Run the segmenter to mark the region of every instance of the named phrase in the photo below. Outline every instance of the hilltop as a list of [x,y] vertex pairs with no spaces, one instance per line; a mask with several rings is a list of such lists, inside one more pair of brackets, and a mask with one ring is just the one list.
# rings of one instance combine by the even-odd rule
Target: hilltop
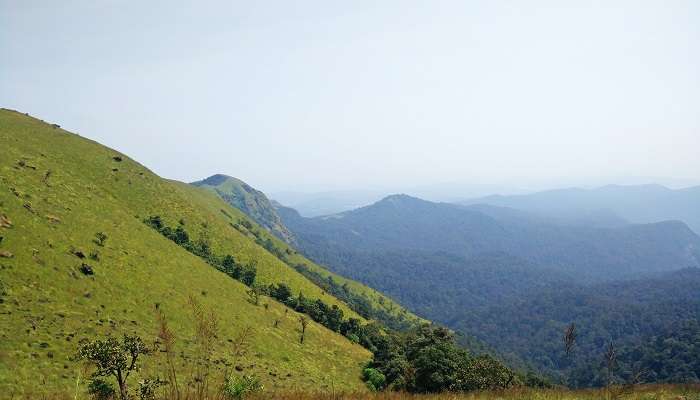
[[215,174],[203,180],[191,183],[195,186],[211,189],[216,193],[225,201],[234,207],[238,208],[262,226],[287,243],[293,245],[294,241],[293,235],[284,225],[280,219],[271,203],[264,193],[255,189],[246,183],[236,178],[221,174]]
[[[372,357],[370,352],[342,335],[312,321],[307,327],[307,341],[299,343],[298,312],[266,296],[256,306],[250,299],[248,286],[214,267],[213,262],[228,254],[238,267],[253,268],[256,285],[287,284],[292,293],[337,306],[344,316],[366,321],[359,314],[260,244],[273,240],[261,226],[208,190],[161,178],[127,156],[51,124],[4,108],[0,113],[0,208],[2,217],[0,227],[0,389],[4,393],[19,393],[37,390],[36,382],[44,382],[40,390],[54,390],[74,386],[81,367],[72,360],[79,342],[103,335],[137,334],[152,344],[156,334],[156,307],[164,313],[177,338],[178,370],[187,373],[192,355],[191,343],[195,330],[189,298],[215,314],[219,322],[213,352],[220,372],[231,367],[260,377],[269,389],[302,388],[361,390],[364,386],[360,378],[361,367]],[[245,354],[234,356],[234,343],[247,331]],[[158,371],[159,357],[148,359],[141,376]],[[187,235],[185,242],[166,237],[166,229]]]

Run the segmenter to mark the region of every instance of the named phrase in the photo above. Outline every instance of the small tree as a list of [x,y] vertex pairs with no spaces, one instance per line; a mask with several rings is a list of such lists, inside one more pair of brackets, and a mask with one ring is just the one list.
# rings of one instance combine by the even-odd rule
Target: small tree
[[262,288],[258,286],[252,286],[247,292],[248,298],[248,302],[254,305],[259,305],[260,295],[261,297],[262,292]]
[[140,355],[149,355],[150,351],[138,336],[132,336],[125,334],[121,342],[111,336],[105,340],[96,340],[83,345],[80,349],[78,354],[80,358],[84,359],[92,363],[97,368],[92,377],[109,376],[114,377],[119,387],[121,400],[126,400],[128,397],[127,382],[130,373],[139,369],[138,359]]
[[576,338],[576,334],[575,323],[570,323],[565,330],[564,334],[563,339],[565,350],[565,355],[569,356],[575,344]]
[[301,331],[300,342],[302,345],[304,343],[305,335],[305,331],[308,325],[308,320],[305,316],[301,315],[300,317],[299,315],[299,322],[301,327]]
[[367,387],[372,391],[377,391],[382,390],[385,384],[386,380],[386,376],[376,369],[372,368],[365,368],[363,371],[363,378],[366,383]]
[[608,390],[613,383],[613,377],[614,369],[616,365],[617,355],[615,347],[613,342],[611,341],[606,348],[605,357],[606,364],[607,370],[607,384]]
[[240,281],[246,285],[252,287],[255,281],[257,272],[255,259],[252,262],[244,266],[241,271]]

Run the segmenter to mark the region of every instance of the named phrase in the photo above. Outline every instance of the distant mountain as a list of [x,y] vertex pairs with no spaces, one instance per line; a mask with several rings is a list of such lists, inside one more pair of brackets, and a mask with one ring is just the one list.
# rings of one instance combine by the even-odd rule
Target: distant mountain
[[449,254],[469,258],[486,253],[503,253],[590,281],[600,281],[634,277],[641,273],[661,272],[700,265],[700,238],[681,222],[667,221],[650,224],[631,224],[618,226],[614,228],[566,225],[555,223],[539,216],[501,207],[465,207],[444,203],[434,203],[404,195],[392,195],[370,206],[334,215],[306,219],[283,207],[278,209],[283,221],[296,235],[303,251],[335,269],[350,262],[345,253],[356,253],[405,251]]
[[191,183],[192,185],[213,190],[226,202],[244,212],[262,226],[275,235],[289,244],[294,244],[295,240],[293,234],[285,227],[270,201],[263,192],[257,190],[241,180],[225,175],[217,174],[209,177],[203,180]]
[[590,213],[607,213],[635,223],[648,223],[669,220],[681,220],[697,233],[700,233],[700,186],[674,190],[660,185],[634,185],[628,186],[610,185],[594,189],[571,188],[546,191],[523,195],[502,196],[498,195],[476,198],[458,202],[463,205],[484,204],[514,208],[568,221],[576,220]]
[[329,191],[309,193],[288,191],[271,193],[270,198],[288,207],[294,208],[302,215],[306,217],[313,217],[334,214],[358,208],[375,202],[385,196],[386,192],[367,190],[337,190],[335,191]]
[[[680,221],[666,221],[649,224],[630,224],[606,213],[594,221],[569,222],[531,212],[487,205],[464,206],[430,202],[404,195],[392,195],[370,206],[329,216],[305,218],[292,209],[281,207],[277,210],[284,222],[297,237],[300,249],[308,256],[341,274],[361,281],[390,295],[415,312],[482,340],[515,365],[531,366],[577,386],[601,385],[599,361],[604,346],[610,339],[630,351],[649,335],[696,318],[700,313],[700,238]],[[565,326],[574,321],[580,329],[578,359],[574,362],[562,353],[561,334]],[[619,370],[621,380],[629,372],[630,364]],[[586,375],[585,371],[596,371],[596,375]]]

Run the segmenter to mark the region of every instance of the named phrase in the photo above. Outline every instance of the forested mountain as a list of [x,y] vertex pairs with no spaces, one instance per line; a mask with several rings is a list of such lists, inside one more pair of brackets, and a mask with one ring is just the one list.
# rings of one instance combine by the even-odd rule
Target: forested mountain
[[647,223],[668,220],[681,220],[697,233],[700,233],[700,186],[674,190],[660,185],[610,185],[594,189],[569,188],[546,191],[523,195],[502,196],[496,195],[466,200],[459,203],[464,205],[481,204],[509,207],[524,210],[570,222],[580,220],[582,216],[601,213],[611,214],[635,223]]
[[[622,221],[610,224],[564,223],[529,212],[485,205],[461,206],[428,202],[398,194],[361,209],[325,217],[303,218],[289,208],[278,208],[283,221],[295,234],[303,251],[312,258],[349,277],[357,279],[392,296],[415,312],[482,340],[516,365],[544,371],[559,380],[579,386],[600,385],[603,374],[598,365],[607,344],[611,341],[631,354],[653,340],[649,336],[668,331],[698,317],[700,310],[700,271],[698,267],[699,238],[684,223],[671,221],[648,224],[627,224]],[[565,357],[561,335],[569,323],[575,323],[579,333],[576,356]],[[629,364],[618,369],[619,380],[629,378],[633,367]]]
[[651,224],[625,225],[613,228],[562,225],[510,209],[491,207],[485,212],[484,207],[472,208],[443,203],[434,203],[403,195],[393,195],[370,206],[335,215],[305,219],[290,209],[278,208],[283,221],[297,236],[301,247],[308,255],[333,268],[357,268],[347,254],[357,254],[413,251],[431,253],[446,253],[468,258],[487,253],[501,252],[565,273],[575,273],[579,279],[594,281],[634,277],[641,273],[661,272],[700,265],[700,238],[681,222],[667,221]]

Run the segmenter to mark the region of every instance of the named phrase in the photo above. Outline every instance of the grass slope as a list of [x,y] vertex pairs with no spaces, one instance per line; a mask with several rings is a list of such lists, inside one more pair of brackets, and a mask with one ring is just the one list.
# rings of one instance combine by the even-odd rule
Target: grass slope
[[294,238],[291,232],[285,227],[268,198],[261,192],[255,189],[246,183],[238,179],[229,176],[218,174],[197,182],[193,182],[192,185],[209,189],[215,192],[225,201],[231,205],[239,209],[249,216],[259,224],[289,244],[294,244]]
[[[0,227],[0,297],[0,393],[26,393],[39,388],[52,391],[74,387],[80,366],[70,360],[81,339],[102,334],[137,333],[151,344],[156,336],[154,305],[159,303],[177,336],[181,373],[187,373],[191,364],[190,347],[195,330],[187,302],[190,295],[217,314],[220,322],[214,357],[232,361],[230,341],[246,327],[255,329],[249,354],[233,362],[246,372],[259,375],[268,388],[313,388],[363,389],[359,367],[372,356],[365,349],[312,322],[304,345],[298,344],[296,313],[267,298],[269,309],[247,303],[246,287],[224,275],[142,223],[143,217],[158,214],[171,226],[181,219],[194,239],[206,236],[217,254],[232,254],[239,262],[257,261],[258,280],[264,283],[285,282],[296,292],[340,306],[347,316],[356,316],[351,310],[231,226],[229,221],[247,218],[239,211],[229,206],[212,193],[183,183],[164,180],[120,153],[41,121],[10,110],[0,110],[0,215],[6,216],[12,226]],[[162,372],[158,357],[149,357],[141,376]],[[70,252],[74,248],[86,254],[99,251],[99,261],[80,259]],[[97,231],[109,236],[103,248],[92,242]],[[90,264],[96,274],[87,277],[78,270],[82,262]],[[278,328],[272,327],[275,319],[281,320]]]

